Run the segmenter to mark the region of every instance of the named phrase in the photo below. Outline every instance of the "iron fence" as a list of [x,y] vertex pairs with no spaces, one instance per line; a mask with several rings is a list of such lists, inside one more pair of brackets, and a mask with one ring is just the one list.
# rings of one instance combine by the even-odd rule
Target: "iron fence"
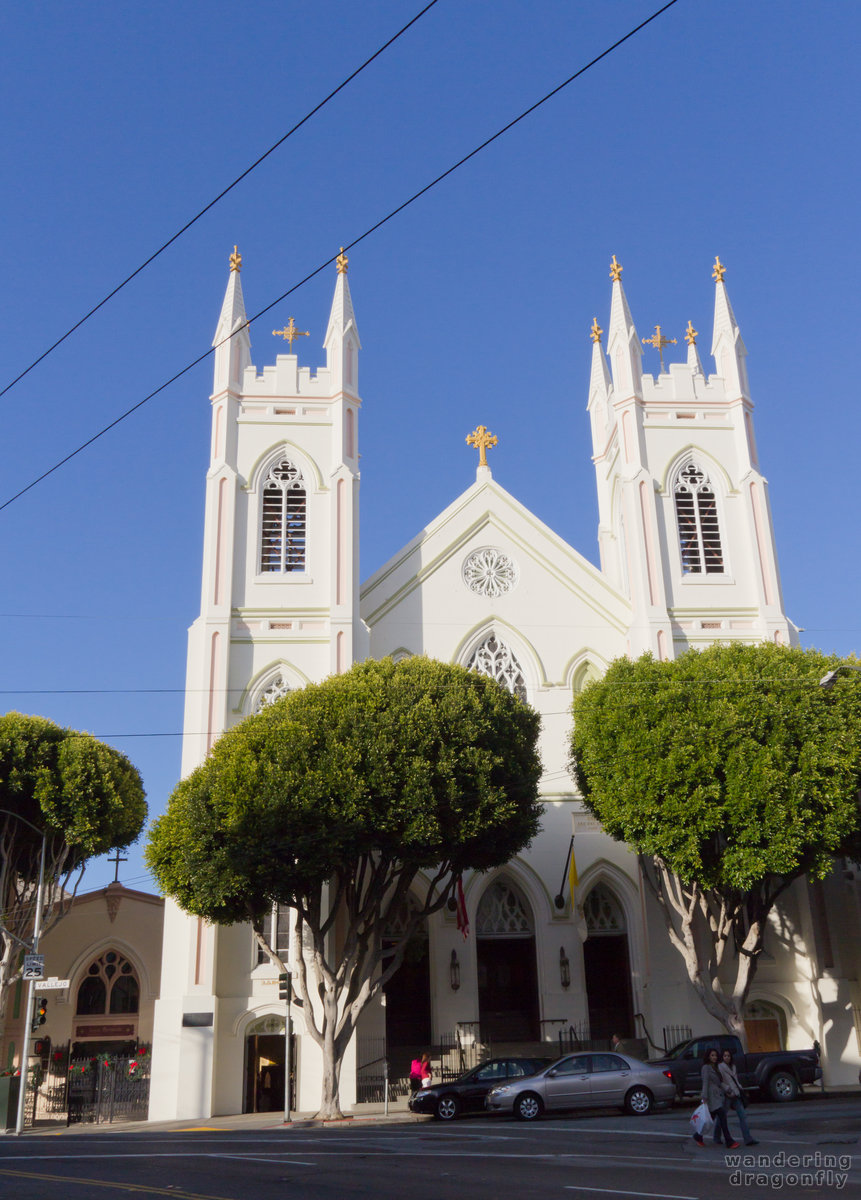
[[141,1047],[144,1053],[133,1056],[102,1055],[69,1059],[69,1045],[53,1047],[30,1072],[26,1110],[26,1123],[32,1126],[38,1121],[65,1119],[67,1124],[146,1120],[148,1112],[150,1077],[150,1060],[149,1047]]

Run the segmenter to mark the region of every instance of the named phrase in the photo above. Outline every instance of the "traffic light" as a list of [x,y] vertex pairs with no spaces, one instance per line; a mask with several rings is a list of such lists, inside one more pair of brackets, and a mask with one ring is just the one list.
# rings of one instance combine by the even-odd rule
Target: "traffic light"
[[48,1002],[46,997],[37,997],[35,1010],[31,1026],[31,1031],[34,1032],[42,1025],[46,1022],[46,1018]]
[[289,972],[284,972],[279,975],[279,999],[289,1001],[292,999],[292,980]]

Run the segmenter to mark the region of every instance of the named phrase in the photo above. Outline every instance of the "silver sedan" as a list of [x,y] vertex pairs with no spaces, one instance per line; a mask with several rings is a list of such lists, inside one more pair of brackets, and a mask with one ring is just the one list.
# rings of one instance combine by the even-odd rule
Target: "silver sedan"
[[506,1111],[525,1121],[537,1119],[544,1111],[592,1107],[620,1106],[629,1113],[643,1115],[649,1113],[656,1104],[671,1103],[675,1093],[675,1086],[669,1072],[625,1055],[607,1052],[583,1052],[564,1057],[546,1069],[530,1077],[510,1082],[491,1090],[485,1100],[487,1111]]

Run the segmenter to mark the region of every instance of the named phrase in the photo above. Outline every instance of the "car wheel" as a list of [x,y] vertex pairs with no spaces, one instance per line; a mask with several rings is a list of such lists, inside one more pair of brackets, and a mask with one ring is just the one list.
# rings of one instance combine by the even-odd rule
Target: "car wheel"
[[538,1118],[543,1112],[543,1105],[541,1100],[535,1093],[524,1093],[518,1097],[514,1104],[514,1114],[520,1121],[532,1121]]
[[637,1086],[629,1090],[625,1098],[624,1105],[626,1112],[633,1115],[646,1115],[652,1110],[653,1104],[653,1097],[651,1093],[647,1088],[641,1086]]
[[461,1107],[460,1102],[456,1096],[450,1094],[444,1095],[438,1100],[436,1108],[436,1118],[442,1121],[450,1121],[456,1119],[460,1112]]
[[787,1072],[776,1072],[769,1080],[769,1091],[772,1099],[779,1102],[794,1101],[799,1095],[799,1086],[794,1076]]

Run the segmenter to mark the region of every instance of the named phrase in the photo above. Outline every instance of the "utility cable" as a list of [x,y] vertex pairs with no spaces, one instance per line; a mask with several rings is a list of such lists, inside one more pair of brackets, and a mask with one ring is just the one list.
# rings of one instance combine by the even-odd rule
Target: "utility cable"
[[[669,0],[664,5],[508,123],[346,245],[343,250],[350,250],[370,236],[543,105],[676,4],[679,0]],[[99,439],[214,353],[218,348],[243,329],[248,327],[335,262],[338,256],[332,255],[270,303],[246,320],[245,324],[232,332],[220,342],[200,355],[24,487],[0,504],[2,511]]]
[[367,59],[277,141],[272,145],[131,273],[0,391],[1,398],[56,349],[187,231],[257,167],[346,87],[377,58],[424,16],[439,0],[431,0],[414,17]]

